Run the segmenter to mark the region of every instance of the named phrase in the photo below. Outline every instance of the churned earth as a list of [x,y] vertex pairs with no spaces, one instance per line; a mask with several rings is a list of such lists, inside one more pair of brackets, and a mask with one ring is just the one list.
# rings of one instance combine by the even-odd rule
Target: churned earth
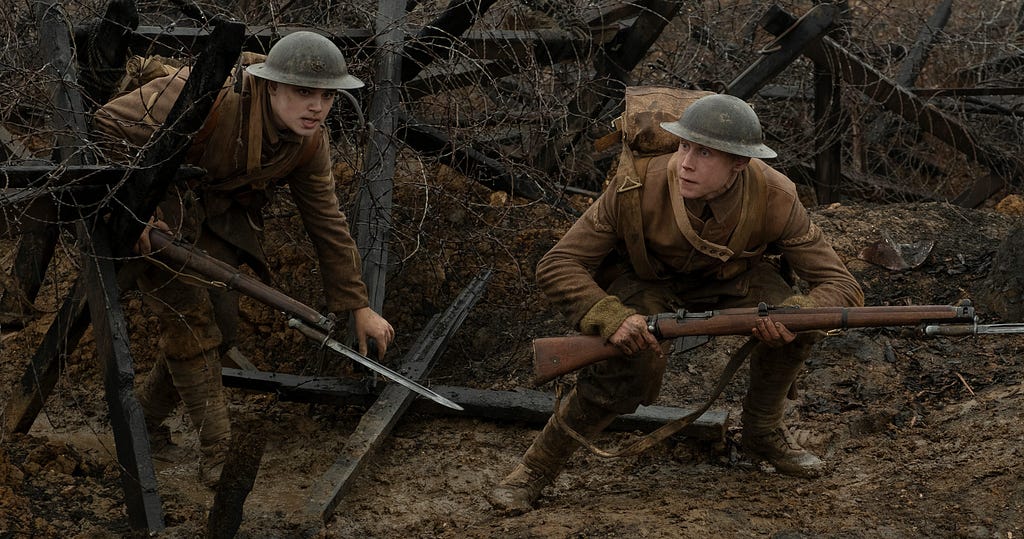
[[[781,537],[937,537],[1010,538],[1024,535],[1024,484],[1021,480],[1024,445],[1024,367],[1021,336],[923,337],[911,328],[854,329],[827,338],[816,347],[787,416],[803,440],[829,462],[830,473],[818,480],[785,477],[743,453],[738,417],[747,373],[742,370],[714,407],[731,413],[726,438],[718,443],[676,437],[640,456],[611,460],[578,451],[563,474],[543,494],[535,511],[511,518],[493,512],[483,494],[510,470],[541,426],[534,424],[409,412],[401,420],[324,525],[300,517],[305,491],[330,468],[365,410],[358,406],[285,402],[272,395],[230,389],[234,427],[263,439],[263,455],[237,537]],[[401,335],[390,358],[402,357],[428,318],[442,309],[485,266],[496,270],[485,294],[464,322],[426,383],[506,390],[530,387],[530,338],[564,333],[569,329],[538,292],[531,277],[535,261],[571,223],[571,217],[546,206],[512,202],[439,169],[451,207],[443,222],[425,226],[419,250],[405,257],[389,281],[385,311]],[[130,537],[99,366],[90,333],[65,361],[64,375],[29,433],[0,438],[0,537]],[[843,204],[814,208],[811,212],[864,287],[869,305],[946,304],[977,297],[997,247],[1019,218],[993,209],[970,210],[939,203],[883,205]],[[243,302],[244,352],[262,371],[363,377],[287,329],[279,315],[252,301]],[[168,538],[202,536],[214,495],[195,481],[197,449],[193,431],[179,410],[171,428],[185,455],[176,463],[155,463]],[[39,318],[22,330],[1,329],[0,401],[6,401],[75,273],[75,260],[62,250],[39,301]],[[277,270],[277,286],[312,305],[318,301],[318,276],[298,221],[286,202],[276,203],[267,247]],[[704,347],[672,357],[660,405],[684,406],[701,404],[738,340],[720,336]],[[858,258],[864,248],[887,237],[896,243],[935,242],[925,261],[913,269],[894,271]],[[156,326],[133,291],[124,294],[139,377],[151,366]],[[599,446],[627,443],[636,433],[602,434]],[[996,322],[981,303],[974,301],[983,322]],[[489,237],[475,236],[473,225],[486,222]],[[473,214],[457,214],[472,199]]]

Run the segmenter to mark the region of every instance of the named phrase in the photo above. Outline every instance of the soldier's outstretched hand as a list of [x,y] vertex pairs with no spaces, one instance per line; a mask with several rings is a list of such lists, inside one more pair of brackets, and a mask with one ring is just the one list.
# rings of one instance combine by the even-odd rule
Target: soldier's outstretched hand
[[365,356],[368,352],[368,339],[375,339],[378,358],[382,362],[388,347],[394,339],[395,333],[390,323],[369,307],[353,310],[353,314],[358,342],[359,353]]

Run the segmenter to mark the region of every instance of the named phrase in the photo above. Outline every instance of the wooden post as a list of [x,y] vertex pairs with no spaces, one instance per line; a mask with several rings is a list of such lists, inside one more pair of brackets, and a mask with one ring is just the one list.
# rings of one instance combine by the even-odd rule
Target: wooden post
[[374,129],[366,149],[363,181],[357,197],[353,232],[362,258],[362,276],[368,290],[370,307],[381,314],[384,301],[390,232],[394,174],[397,151],[397,113],[400,107],[401,77],[401,47],[403,34],[400,22],[405,12],[405,2],[401,0],[379,0],[376,27],[379,33],[376,42],[379,55],[375,81],[376,86],[367,116]]
[[816,203],[821,204],[830,204],[839,200],[842,153],[842,136],[846,129],[847,122],[841,104],[840,79],[827,64],[814,62],[814,142],[816,149],[814,158],[816,179],[815,184]]
[[109,243],[109,232],[102,222],[90,231],[84,223],[78,225],[79,240],[85,249],[83,260],[84,283],[98,356],[104,359],[104,387],[121,475],[129,524],[134,529],[157,533],[165,528],[143,410],[134,393],[135,370],[129,348],[127,325],[119,300],[120,288],[117,281]]

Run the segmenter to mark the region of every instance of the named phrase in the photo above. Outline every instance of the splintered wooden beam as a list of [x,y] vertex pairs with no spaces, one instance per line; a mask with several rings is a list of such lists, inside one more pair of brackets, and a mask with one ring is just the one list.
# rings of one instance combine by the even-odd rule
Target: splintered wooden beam
[[[855,89],[947,144],[967,157],[987,167],[994,177],[1021,179],[1022,175],[1021,167],[1014,159],[974,142],[983,139],[975,136],[955,118],[924,102],[906,88],[900,85],[844,48],[828,37],[824,37],[818,42],[813,43],[804,49],[804,54],[814,61],[829,65],[840,74],[845,82]],[[764,29],[778,37],[796,22],[796,18],[777,6],[772,6],[764,19]],[[982,178],[967,191],[987,192],[986,198],[999,189]],[[974,199],[971,203],[980,203],[980,200]]]
[[[730,83],[724,93],[746,100],[753,96],[770,80],[780,73],[802,54],[805,47],[823,37],[833,25],[838,14],[836,6],[829,4],[819,4],[810,10],[777,39],[762,49],[763,54],[742,73]],[[814,97],[815,141],[828,141],[827,132],[836,128],[842,120],[836,76],[826,65],[815,63],[814,72],[815,86]],[[827,204],[837,199],[841,174],[839,166],[841,147],[837,141],[818,149],[815,155],[815,179],[812,183],[815,187],[818,203]]]
[[[416,396],[412,391],[398,384],[389,384],[380,393],[376,401],[366,412],[333,465],[308,491],[306,512],[325,521],[331,517],[345,493],[349,490],[351,482],[375,455],[378,448]],[[413,381],[425,378],[439,360],[450,339],[462,324],[469,312],[483,294],[492,274],[492,270],[486,270],[464,289],[444,313],[432,319],[422,331],[417,340],[401,363],[400,371]]]
[[[523,423],[541,426],[550,418],[555,400],[554,393],[528,389],[509,391],[486,390],[454,386],[433,385],[430,389],[464,407],[464,411],[460,412],[438,405],[427,399],[416,399],[409,410],[414,412],[436,415],[446,415]],[[281,401],[330,404],[369,405],[379,393],[380,389],[362,383],[337,378],[317,377],[224,368],[222,374],[225,386],[248,390],[276,394]],[[618,416],[608,429],[614,431],[640,431],[649,432],[671,421],[686,416],[697,408],[662,406],[641,406],[635,413]],[[721,409],[708,411],[681,431],[681,435],[700,440],[717,441],[724,439],[729,411]]]
[[770,81],[785,69],[797,58],[801,56],[804,48],[809,44],[825,35],[833,24],[837,11],[835,6],[830,4],[819,4],[811,9],[782,35],[770,44],[764,47],[756,60],[728,84],[724,92],[747,101],[756,94]]
[[496,0],[451,0],[444,12],[420,30],[416,38],[406,45],[401,69],[402,81],[407,82],[416,77],[424,67],[440,56],[448,54],[463,40],[459,39],[474,23],[483,14],[494,4]]
[[500,162],[467,145],[453,144],[449,137],[441,130],[404,115],[399,135],[409,147],[424,155],[430,155],[468,177],[491,189],[504,191],[512,195],[534,200],[548,201],[572,209],[569,205],[560,202],[539,184],[527,176],[511,174]]

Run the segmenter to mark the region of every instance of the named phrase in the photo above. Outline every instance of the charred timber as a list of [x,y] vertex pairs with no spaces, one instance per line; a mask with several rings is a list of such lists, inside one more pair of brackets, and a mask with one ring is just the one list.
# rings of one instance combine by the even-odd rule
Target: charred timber
[[[282,401],[329,404],[343,403],[358,406],[366,406],[373,402],[380,390],[376,385],[330,377],[318,377],[224,368],[221,372],[225,386],[253,391],[276,394]],[[456,402],[464,408],[464,412],[458,412],[460,417],[476,417],[485,419],[543,425],[551,415],[555,398],[553,393],[537,390],[522,389],[511,391],[487,390],[454,386],[431,385],[433,390]],[[618,431],[649,431],[690,413],[692,409],[667,406],[641,406],[635,413],[617,417],[608,429]],[[686,436],[701,440],[719,441],[724,437],[728,411],[712,409],[680,433]],[[424,399],[417,399],[409,410],[418,413],[451,415],[453,411]]]

